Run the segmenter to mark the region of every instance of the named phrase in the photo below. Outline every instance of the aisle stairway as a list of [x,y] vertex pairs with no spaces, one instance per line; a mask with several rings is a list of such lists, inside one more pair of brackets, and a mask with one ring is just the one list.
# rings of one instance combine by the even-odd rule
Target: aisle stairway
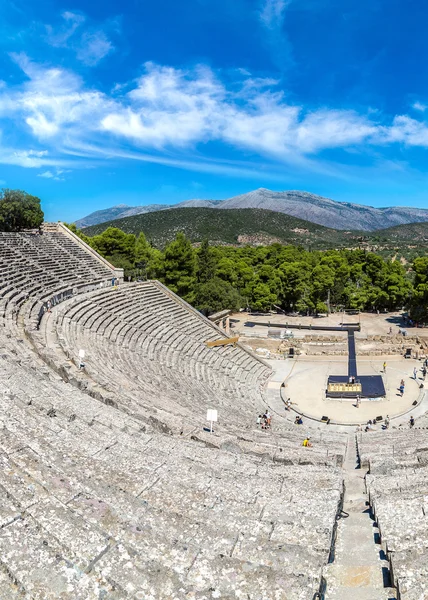
[[326,582],[326,589],[325,600],[397,600],[396,591],[389,587],[390,583],[389,565],[381,545],[377,524],[373,519],[368,503],[364,480],[366,471],[359,468],[355,444],[355,440],[352,436],[349,440],[344,468],[345,491],[342,515],[338,524],[336,541],[333,560],[324,571]]

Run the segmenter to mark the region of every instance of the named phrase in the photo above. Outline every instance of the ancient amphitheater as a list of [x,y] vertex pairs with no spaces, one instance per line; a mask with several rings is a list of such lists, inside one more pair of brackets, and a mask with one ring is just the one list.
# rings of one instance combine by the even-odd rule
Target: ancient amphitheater
[[[312,448],[301,446],[308,429],[294,425],[290,413],[278,410],[271,400],[280,393],[270,366],[239,344],[209,347],[204,342],[225,339],[222,331],[156,281],[112,286],[112,278],[122,275],[60,224],[44,226],[43,233],[0,234],[1,284],[0,429],[0,599],[65,600],[169,599],[310,600],[317,598],[344,600],[422,600],[428,598],[428,479],[428,438],[423,427],[363,433],[314,422],[310,427]],[[268,408],[273,412],[273,429],[265,431],[256,426],[256,416]],[[206,430],[206,409],[218,409],[219,420],[213,434]]]

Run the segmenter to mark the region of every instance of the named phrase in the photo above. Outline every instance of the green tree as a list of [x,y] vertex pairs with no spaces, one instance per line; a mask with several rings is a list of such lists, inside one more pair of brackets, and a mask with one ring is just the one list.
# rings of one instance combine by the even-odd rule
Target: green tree
[[178,233],[175,240],[165,247],[164,258],[164,270],[163,281],[172,291],[176,293],[188,302],[193,303],[195,296],[195,292],[197,265],[197,261],[195,252],[190,242],[183,233]]
[[215,251],[211,248],[207,239],[202,242],[200,247],[197,253],[197,278],[199,283],[205,283],[214,278],[216,274],[217,264],[217,260]]
[[150,260],[152,255],[153,249],[147,240],[143,232],[140,232],[136,240],[135,249],[135,263],[143,263],[147,264]]
[[236,262],[231,258],[227,257],[223,257],[218,263],[217,268],[217,276],[226,281],[227,281],[233,285],[236,285],[237,281]]
[[253,309],[262,311],[266,311],[270,310],[275,303],[278,302],[276,294],[272,292],[267,284],[259,281],[254,284],[251,294],[250,301],[250,305]]
[[413,319],[424,322],[428,321],[428,257],[418,257],[413,261],[414,285],[413,295],[410,302],[411,310],[411,315]]
[[19,231],[25,229],[32,229],[37,228],[43,223],[44,215],[40,203],[40,199],[25,192],[20,190],[4,189],[0,191],[0,231],[11,232]]
[[230,309],[236,311],[244,305],[244,301],[237,290],[229,283],[217,277],[215,277],[204,283],[201,283],[196,286],[196,292],[194,304],[196,308],[206,315],[212,314],[221,310]]
[[113,263],[113,257],[117,260],[120,256],[120,260],[126,260],[132,267],[135,262],[135,257],[136,239],[134,234],[127,234],[115,227],[108,227],[102,234],[94,236],[91,243],[92,247],[102,255]]

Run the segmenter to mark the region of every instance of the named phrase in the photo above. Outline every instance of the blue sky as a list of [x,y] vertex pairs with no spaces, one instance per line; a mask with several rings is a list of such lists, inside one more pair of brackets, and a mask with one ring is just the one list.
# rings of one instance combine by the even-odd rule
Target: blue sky
[[427,207],[428,159],[428,4],[422,0],[323,0],[147,0],[71,2],[4,0],[0,4],[0,181],[2,186],[23,189],[41,197],[47,220],[72,220],[114,204],[172,203],[192,198],[225,198],[263,186],[275,190],[301,189],[340,200],[380,206],[405,205]]

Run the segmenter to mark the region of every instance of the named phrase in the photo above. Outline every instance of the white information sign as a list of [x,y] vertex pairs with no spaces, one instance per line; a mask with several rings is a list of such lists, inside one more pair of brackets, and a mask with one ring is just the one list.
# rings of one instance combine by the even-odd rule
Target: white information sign
[[207,420],[210,421],[210,431],[212,434],[213,428],[213,422],[217,422],[217,410],[215,409],[208,409],[207,412]]

